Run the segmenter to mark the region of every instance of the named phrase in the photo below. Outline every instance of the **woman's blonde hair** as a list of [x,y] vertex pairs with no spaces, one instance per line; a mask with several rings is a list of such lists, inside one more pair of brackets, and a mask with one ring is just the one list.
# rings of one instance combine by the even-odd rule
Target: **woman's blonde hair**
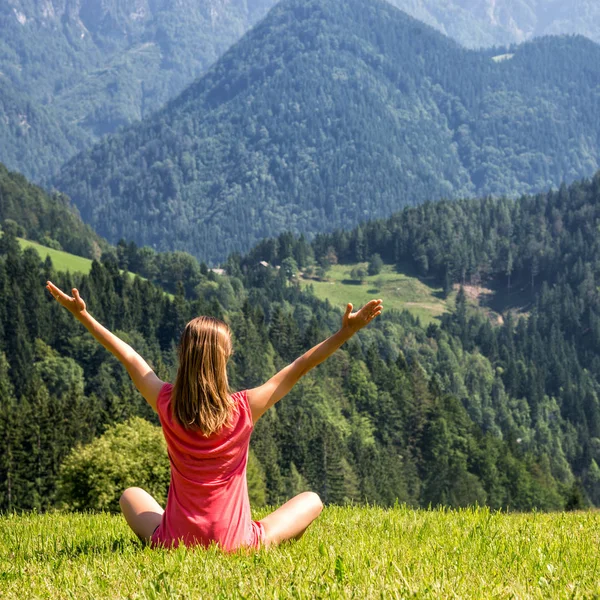
[[194,319],[187,324],[182,334],[179,347],[179,366],[172,392],[172,410],[174,419],[187,429],[199,429],[206,437],[219,431],[223,426],[229,423],[234,407],[229,388],[227,374],[227,363],[232,354],[231,332],[227,324],[220,320],[212,317],[201,316]]

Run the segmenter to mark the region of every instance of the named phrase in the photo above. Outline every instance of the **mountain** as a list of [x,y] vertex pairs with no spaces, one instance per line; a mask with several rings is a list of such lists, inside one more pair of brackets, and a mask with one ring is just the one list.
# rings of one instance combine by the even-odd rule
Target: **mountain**
[[177,0],[10,0],[0,4],[0,159],[9,166],[37,179],[52,172],[68,158],[102,135],[146,116],[180,92],[197,77],[271,7],[273,0]]
[[123,236],[160,249],[184,249],[207,261],[221,261],[229,252],[247,250],[258,240],[285,230],[309,233],[350,227],[366,218],[387,215],[405,205],[443,197],[528,193],[593,173],[600,164],[600,47],[582,37],[545,38],[519,46],[508,60],[496,61],[489,52],[470,51],[384,2],[365,0],[285,0],[225,55],[201,78],[161,111],[109,138],[71,160],[54,180],[54,186],[71,196],[85,220],[113,243]]
[[525,41],[535,37],[559,34],[580,34],[600,43],[600,4],[595,0],[571,0],[567,3],[563,0],[389,0],[392,4],[416,18],[432,26],[467,47],[473,48],[495,46],[504,46]]
[[[70,157],[94,143],[103,135],[147,116],[174,97],[199,76],[275,4],[275,0],[86,0],[9,0],[0,5],[0,161],[39,181],[53,173]],[[448,35],[467,47],[503,46],[545,34],[578,33],[600,42],[600,4],[592,0],[574,0],[568,3],[550,0],[389,0],[392,4]]]

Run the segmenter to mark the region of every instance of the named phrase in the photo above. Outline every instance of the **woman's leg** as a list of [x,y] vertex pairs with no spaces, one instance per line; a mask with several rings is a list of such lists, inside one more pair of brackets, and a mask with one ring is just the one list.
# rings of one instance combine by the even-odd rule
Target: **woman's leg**
[[128,524],[141,541],[147,543],[149,542],[156,528],[160,523],[164,511],[154,498],[144,490],[136,487],[132,487],[125,490],[121,496],[120,501],[120,506],[124,516]]
[[321,513],[323,505],[318,495],[312,492],[304,492],[293,498],[259,522],[264,526],[265,536],[264,542],[265,546],[275,545],[290,539],[299,539],[307,528]]

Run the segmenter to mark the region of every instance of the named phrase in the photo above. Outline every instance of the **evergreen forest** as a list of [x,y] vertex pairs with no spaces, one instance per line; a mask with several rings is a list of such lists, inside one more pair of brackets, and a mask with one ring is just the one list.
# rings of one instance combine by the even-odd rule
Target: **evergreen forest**
[[109,2],[94,0],[11,0],[0,5],[0,161],[38,181],[52,173],[77,152],[88,147],[101,137],[150,114],[180,92],[207,69],[223,52],[261,18],[273,4],[273,0],[233,0],[225,3],[212,0],[147,1],[143,0],[116,0]]
[[[276,4],[276,0],[181,0],[174,2],[163,0],[114,0],[107,2],[92,0],[13,0],[0,4],[0,161],[37,181],[47,178],[72,156],[89,147],[103,136],[148,116],[182,91],[200,76]],[[600,38],[598,19],[600,9],[594,0],[578,0],[567,3],[556,0],[498,0],[491,5],[484,2],[475,5],[465,0],[389,0],[391,4],[469,48],[500,46],[497,54],[507,53],[506,46],[544,35],[579,34],[597,42]]]
[[[600,503],[600,419],[598,399],[600,380],[600,299],[596,279],[599,270],[600,174],[552,192],[524,198],[433,203],[407,208],[388,219],[366,223],[353,230],[320,235],[311,242],[290,232],[264,241],[247,254],[230,253],[221,275],[181,251],[162,254],[126,241],[105,249],[88,274],[58,273],[32,249],[21,250],[16,236],[50,236],[51,230],[42,212],[65,209],[65,197],[49,196],[17,177],[2,188],[3,208],[21,204],[21,213],[7,212],[0,241],[0,461],[0,509],[5,510],[47,509],[58,504],[57,483],[63,461],[77,444],[90,442],[115,425],[138,415],[157,424],[155,415],[134,389],[126,373],[43,289],[48,278],[67,290],[77,285],[92,314],[137,349],[165,380],[174,377],[177,337],[188,319],[202,313],[226,319],[236,339],[229,380],[235,390],[255,386],[339,327],[341,311],[300,288],[290,264],[301,269],[380,256],[383,260],[459,289],[455,310],[425,328],[408,312],[389,311],[308,376],[257,424],[251,444],[266,503],[276,503],[303,489],[314,489],[328,503],[361,503],[464,506],[476,503],[514,510],[559,509]],[[496,301],[504,303],[503,324],[494,326],[485,312],[468,300],[466,288],[485,284],[492,287]],[[35,204],[40,226],[27,222]]]

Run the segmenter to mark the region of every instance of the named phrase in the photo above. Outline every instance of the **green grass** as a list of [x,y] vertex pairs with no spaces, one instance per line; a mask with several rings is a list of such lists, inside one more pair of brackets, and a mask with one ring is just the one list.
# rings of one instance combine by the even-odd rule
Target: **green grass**
[[447,303],[441,299],[441,289],[429,286],[418,278],[399,273],[390,265],[385,265],[379,275],[367,276],[363,284],[351,281],[350,272],[354,267],[361,266],[366,270],[367,262],[357,265],[333,265],[327,273],[327,281],[318,281],[311,279],[300,279],[303,286],[312,285],[316,296],[323,300],[328,299],[334,305],[343,306],[350,301],[356,307],[360,306],[374,298],[383,298],[384,307],[401,310],[407,310],[420,318],[422,323],[426,324],[434,320],[447,310]]
[[451,511],[417,511],[401,507],[394,509],[329,507],[301,540],[274,549],[227,555],[216,549],[150,550],[135,542],[122,517],[109,515],[57,514],[0,517],[0,597],[4,599],[43,598],[128,598],[132,599],[257,598],[584,598],[600,594],[600,571],[599,567],[600,521],[599,513],[504,514],[482,509]]
[[49,255],[56,271],[60,271],[79,272],[87,275],[91,271],[92,261],[89,259],[77,256],[63,251],[55,250],[26,239],[19,238],[18,240],[22,250],[30,247],[35,249],[43,260]]
[[[69,272],[73,273],[78,272],[84,274],[89,274],[92,264],[92,260],[75,255],[62,251],[56,250],[22,238],[17,238],[22,250],[30,247],[35,249],[43,261],[48,256],[50,256],[55,271],[60,272]],[[131,279],[139,277],[145,281],[145,278],[133,273],[128,273]],[[164,292],[171,299],[175,298],[171,293]]]

